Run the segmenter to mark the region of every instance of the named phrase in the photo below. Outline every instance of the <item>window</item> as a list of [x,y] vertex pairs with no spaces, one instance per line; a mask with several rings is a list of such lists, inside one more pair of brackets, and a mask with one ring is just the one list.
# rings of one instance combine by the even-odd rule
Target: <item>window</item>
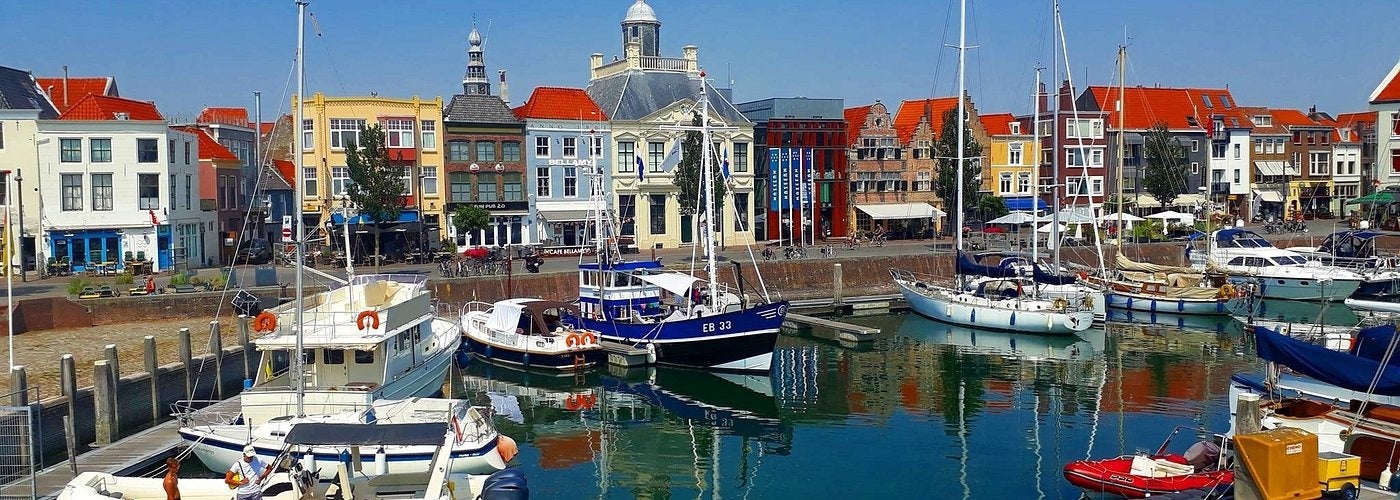
[[1094,177],[1090,179],[1091,184],[1091,188],[1090,193],[1094,195],[1103,195],[1103,179],[1100,177]]
[[1202,95],[1201,97],[1205,107],[1208,108],[1213,108],[1212,100],[1211,99],[1209,95]]
[[1072,120],[1067,120],[1067,138],[1098,138],[1102,137],[1103,131],[1103,122],[1099,119],[1088,119]]
[[1257,138],[1253,140],[1254,148],[1254,153],[1263,153],[1263,143],[1262,139],[1257,139]]
[[1391,148],[1392,164],[1392,171],[1400,174],[1400,148]]
[[1302,144],[1302,132],[1296,131],[1292,133],[1292,140],[1293,144]]
[[82,174],[62,174],[61,178],[62,188],[62,211],[81,211],[83,208],[83,195]]
[[90,146],[90,161],[96,163],[104,163],[112,161],[111,138],[94,138],[89,140]]
[[498,201],[496,173],[481,173],[477,175],[476,189],[477,201],[488,202]]
[[750,143],[740,143],[736,142],[734,145],[734,154],[732,166],[732,172],[747,172],[749,168]]
[[538,158],[550,158],[550,150],[549,137],[535,137],[535,156]]
[[170,154],[169,157],[169,163],[174,164],[174,158],[173,154],[175,150],[175,145],[176,141],[174,139],[170,139],[169,142],[168,149],[167,149]]
[[1023,172],[1018,174],[1018,180],[1017,191],[1020,193],[1031,193],[1030,173]]
[[303,167],[303,187],[304,191],[303,196],[306,198],[314,198],[319,197],[317,179],[318,169],[314,167]]
[[1352,160],[1347,162],[1348,166],[1348,174],[1353,175],[1357,174],[1356,161]]
[[617,161],[618,171],[624,173],[629,173],[634,171],[635,157],[635,143],[630,141],[617,142]]
[[413,196],[413,181],[412,166],[402,166],[401,183],[401,194],[405,196]]
[[365,128],[365,120],[361,119],[334,119],[330,120],[331,149],[346,149],[357,144],[358,136],[359,132]]
[[[91,177],[93,189],[92,192],[92,209],[95,211],[109,211],[113,210],[113,174],[109,173],[93,173]],[[64,179],[66,196],[68,177],[66,174]],[[65,210],[69,209],[65,206]]]
[[191,160],[191,144],[188,140],[183,143],[183,160],[186,165],[190,164]]
[[375,355],[375,351],[371,350],[356,350],[354,356],[354,362],[357,364],[370,364],[374,363]]
[[537,167],[536,172],[536,191],[537,197],[543,198],[547,198],[551,197],[551,190],[550,186],[551,174],[549,167]]
[[562,170],[563,196],[568,197],[577,197],[578,194],[577,177],[576,167],[564,167]]
[[1211,145],[1211,154],[1212,158],[1222,159],[1226,157],[1227,144],[1219,142],[1213,142]]
[[636,195],[619,195],[618,200],[618,204],[619,208],[618,215],[621,225],[620,232],[623,235],[635,235]]
[[1233,184],[1241,184],[1241,174],[1242,174],[1240,169],[1234,169],[1233,174]]
[[999,176],[998,193],[1001,194],[1012,192],[1013,182],[1013,177],[1012,173],[1006,172],[1002,172]]
[[137,161],[140,163],[151,163],[158,162],[158,141],[155,139],[137,139]]
[[1194,152],[1198,152],[1199,150],[1199,141],[1197,140],[1192,140],[1191,143],[1191,151]]
[[600,158],[602,155],[603,147],[602,136],[591,136],[588,140],[590,147],[590,158]]
[[476,159],[480,162],[492,162],[496,161],[496,145],[494,142],[484,141],[478,141],[476,144]]
[[1232,146],[1233,152],[1233,156],[1236,160],[1241,158],[1241,145],[1237,143]]
[[664,150],[665,146],[665,142],[648,142],[648,171],[653,172],[661,172],[661,165],[664,160],[665,152]]
[[448,160],[455,162],[467,162],[471,160],[470,151],[470,142],[459,140],[452,140],[448,142],[449,149],[448,154]]
[[472,200],[471,191],[471,186],[469,174],[462,172],[453,172],[449,174],[450,188],[450,202],[469,202]]
[[562,140],[562,158],[577,158],[577,146],[575,137],[564,137]]
[[524,201],[522,175],[519,173],[505,173],[503,176],[503,201]]
[[1080,181],[1083,179],[1079,177],[1071,177],[1066,179],[1066,195],[1078,195],[1087,194],[1087,192],[1082,192],[1080,188],[1088,186]]
[[[184,208],[188,211],[191,207],[192,197],[193,175],[187,173],[184,189]],[[231,208],[238,208],[239,202],[237,196],[237,192],[238,188],[235,181],[234,191],[236,196],[231,201]]]
[[301,140],[301,146],[303,150],[310,150],[314,149],[313,120],[306,119],[302,121]]
[[322,349],[323,355],[323,364],[332,365],[340,365],[345,363],[345,351],[337,349]]
[[82,144],[82,140],[78,138],[65,138],[60,139],[61,149],[61,162],[82,162],[82,154],[81,150]]
[[139,204],[138,208],[142,210],[155,210],[160,208],[159,174],[138,174],[138,188]]
[[414,120],[410,119],[388,119],[383,122],[384,128],[386,145],[390,148],[414,148]]
[[1329,175],[1330,154],[1326,152],[1311,152],[1309,155],[1309,173],[1312,175]]
[[[176,174],[171,173],[169,176],[168,192],[169,192],[168,208],[173,211],[176,207],[176,193],[177,179]],[[157,197],[159,191],[157,185]]]
[[931,191],[931,171],[920,171],[916,173],[915,191]]
[[1200,166],[1199,162],[1191,162],[1191,174],[1194,175],[1199,175],[1200,171]]
[[438,195],[438,175],[436,166],[421,166],[422,180],[422,195]]
[[506,141],[501,143],[502,147],[502,161],[513,162],[517,162],[521,160],[521,145],[519,142],[511,141]]
[[650,222],[649,233],[653,235],[661,235],[666,233],[666,220],[667,216],[666,209],[666,195],[653,194],[649,196],[649,212]]
[[1013,142],[1008,145],[1008,153],[1009,151],[1008,162],[1009,165],[1023,165],[1023,145],[1019,142]]
[[734,208],[737,214],[734,220],[734,231],[738,232],[749,230],[749,193],[734,193]]
[[332,197],[339,196],[347,194],[349,184],[351,184],[348,167],[341,166],[331,167],[331,191],[330,193]]
[[436,150],[436,122],[433,120],[423,120],[421,123],[421,148],[425,150]]

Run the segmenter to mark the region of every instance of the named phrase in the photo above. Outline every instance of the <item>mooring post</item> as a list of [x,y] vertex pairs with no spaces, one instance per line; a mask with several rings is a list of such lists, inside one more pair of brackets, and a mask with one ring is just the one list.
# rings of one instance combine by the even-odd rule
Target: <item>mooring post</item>
[[10,374],[11,405],[14,406],[29,406],[29,400],[26,371],[23,365],[11,367]]
[[117,423],[113,397],[114,389],[111,368],[106,360],[94,361],[93,396],[95,415],[95,441],[98,446],[110,444],[117,433]]
[[1261,418],[1260,397],[1258,394],[1246,393],[1240,394],[1237,400],[1235,411],[1236,422],[1235,423],[1236,435],[1250,434],[1261,431]]
[[191,335],[188,328],[181,328],[179,331],[179,341],[180,359],[184,376],[185,384],[185,399],[190,400],[194,399],[193,369],[191,339]]
[[239,315],[237,321],[238,342],[243,351],[244,379],[251,379],[253,376],[254,361],[252,355],[252,349],[250,339],[250,318],[246,315]]
[[145,368],[149,378],[149,383],[152,417],[152,422],[158,422],[161,417],[158,378],[158,363],[156,349],[155,337],[147,335],[143,339],[143,345]]
[[120,379],[121,373],[119,366],[118,350],[116,344],[107,344],[104,349],[104,359],[108,362],[112,376],[113,387],[115,387],[115,383]]
[[222,376],[223,356],[222,341],[220,323],[218,320],[211,320],[209,330],[210,337],[209,346],[209,351],[213,355],[214,367],[214,392],[217,399],[223,400],[223,381]]
[[843,305],[843,268],[841,263],[834,263],[833,276],[834,291],[833,306],[839,306]]
[[78,474],[76,461],[77,451],[74,420],[73,415],[63,415],[63,422],[65,434],[65,439],[69,466],[72,474],[76,476]]

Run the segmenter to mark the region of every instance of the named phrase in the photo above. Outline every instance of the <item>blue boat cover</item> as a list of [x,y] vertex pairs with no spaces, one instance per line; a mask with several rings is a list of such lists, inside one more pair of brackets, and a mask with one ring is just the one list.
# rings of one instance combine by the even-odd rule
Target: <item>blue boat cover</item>
[[1034,281],[1038,283],[1052,285],[1063,285],[1072,284],[1076,282],[1078,278],[1074,275],[1058,275],[1049,273],[1044,271],[1036,264],[1033,271]]
[[[1342,388],[1379,395],[1400,396],[1400,367],[1393,365],[1383,366],[1376,360],[1350,353],[1337,351],[1286,336],[1266,327],[1254,327],[1259,358],[1286,366],[1298,373]],[[1373,379],[1376,385],[1372,391]]]
[[1357,231],[1343,231],[1330,234],[1319,247],[1319,251],[1343,258],[1368,258],[1376,256],[1373,240],[1382,234],[1378,232],[1367,230],[1359,230]]
[[[1352,354],[1378,362],[1383,359],[1396,333],[1396,326],[1391,324],[1363,328],[1355,337],[1350,350]],[[1400,356],[1392,355],[1389,365],[1400,365]]]
[[984,276],[998,278],[1011,278],[1017,275],[1016,270],[1008,265],[1004,266],[991,266],[981,264],[975,261],[967,254],[959,252],[957,262],[957,268],[958,274]]
[[1008,197],[1003,199],[1006,206],[1009,211],[1017,211],[1028,212],[1049,210],[1047,203],[1044,200],[1037,197]]

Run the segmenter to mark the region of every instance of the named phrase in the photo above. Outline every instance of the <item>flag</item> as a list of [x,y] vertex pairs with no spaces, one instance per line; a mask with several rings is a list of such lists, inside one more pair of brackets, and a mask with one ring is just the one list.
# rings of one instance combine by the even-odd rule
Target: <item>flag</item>
[[675,168],[683,160],[682,146],[681,148],[682,142],[679,138],[674,141],[673,146],[664,159],[660,167],[662,172],[669,172]]
[[727,148],[723,150],[722,173],[726,188],[731,187],[731,176],[729,156]]
[[636,165],[638,180],[643,180],[644,176],[644,162],[640,156],[636,156]]

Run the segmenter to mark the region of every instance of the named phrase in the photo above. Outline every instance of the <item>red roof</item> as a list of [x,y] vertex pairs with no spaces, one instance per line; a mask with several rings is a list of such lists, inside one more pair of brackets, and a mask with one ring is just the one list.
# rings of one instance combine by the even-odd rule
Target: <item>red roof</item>
[[519,118],[601,121],[608,120],[606,114],[588,95],[583,89],[554,87],[537,87],[526,102],[512,111]]
[[873,105],[866,105],[844,109],[844,117],[848,130],[848,146],[852,146],[858,144],[860,131],[864,126],[867,117]]
[[[1228,89],[1214,89],[1188,88],[1184,90],[1191,96],[1192,103],[1196,106],[1198,122],[1206,128],[1208,135],[1212,133],[1213,127],[1213,120],[1218,119],[1222,120],[1224,126],[1229,129],[1253,129],[1253,123],[1249,114],[1239,107]],[[1204,106],[1207,100],[1212,103],[1210,107]]]
[[[1149,130],[1161,121],[1171,130],[1201,129],[1200,123],[1192,124],[1190,119],[1194,119],[1197,114],[1190,95],[1185,89],[1178,88],[1138,87],[1123,88],[1125,113],[1121,119],[1124,130]],[[1119,129],[1120,118],[1117,104],[1119,91],[1118,87],[1100,86],[1092,86],[1087,89],[1101,110],[1107,111],[1106,122],[1107,127],[1115,130]]]
[[135,100],[96,94],[89,94],[76,101],[60,115],[60,120],[117,120],[117,113],[125,113],[127,120],[165,121],[153,102]]
[[263,122],[259,124],[258,131],[259,135],[266,135],[271,133],[276,126],[276,122]]
[[[1263,126],[1255,125],[1251,133],[1254,135],[1285,135],[1289,133],[1281,124],[1274,122],[1272,124]],[[1254,116],[1262,115],[1267,116],[1272,120],[1272,114],[1271,110],[1265,107],[1242,107],[1239,111],[1252,120]]]
[[237,126],[246,128],[250,126],[247,109],[242,108],[220,107],[206,107],[201,112],[196,119],[196,123],[203,124],[220,124]]
[[295,175],[296,165],[294,162],[288,160],[275,159],[271,160],[274,166],[285,181],[294,185],[296,177]]
[[1321,124],[1313,120],[1299,110],[1291,109],[1269,109],[1275,125],[1284,126],[1321,126]]
[[1400,78],[1397,78],[1397,74],[1400,74],[1400,60],[1396,64],[1382,80],[1370,96],[1369,103],[1373,104],[1400,101]]
[[1368,112],[1364,112],[1342,113],[1338,115],[1336,121],[1345,126],[1349,126],[1360,123],[1372,124],[1376,121],[1377,113],[1373,111]]
[[894,127],[901,144],[908,144],[926,111],[929,116],[929,121],[932,132],[936,135],[941,131],[943,115],[948,111],[956,109],[959,100],[955,97],[942,97],[929,99],[903,100],[894,119]]
[[978,116],[981,122],[988,135],[994,136],[1001,135],[1012,135],[1010,123],[1018,121],[1012,113],[995,113],[993,114],[985,114]]
[[204,160],[227,161],[239,161],[236,155],[215,140],[204,131],[196,127],[188,126],[173,127],[171,128],[193,134],[198,137],[199,159]]
[[67,102],[64,102],[65,92],[65,79],[61,77],[53,78],[35,78],[39,85],[50,97],[60,113],[66,112],[70,105],[77,103],[84,97],[91,94],[102,95],[117,95],[111,91],[115,80],[111,77],[71,77],[66,79],[67,85]]

